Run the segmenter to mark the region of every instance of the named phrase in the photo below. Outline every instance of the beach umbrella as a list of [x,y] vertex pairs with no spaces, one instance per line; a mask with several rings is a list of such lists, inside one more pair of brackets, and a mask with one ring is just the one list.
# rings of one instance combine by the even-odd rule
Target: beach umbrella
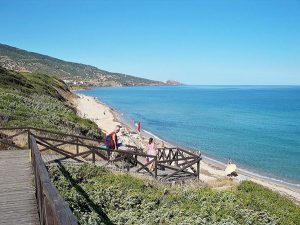
[[141,124],[139,120],[138,125],[138,130],[140,133],[141,129]]

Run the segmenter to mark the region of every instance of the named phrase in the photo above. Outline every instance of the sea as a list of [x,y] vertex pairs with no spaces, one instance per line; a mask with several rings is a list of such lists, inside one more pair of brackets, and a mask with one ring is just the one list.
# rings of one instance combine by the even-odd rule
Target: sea
[[295,186],[300,187],[300,86],[156,86],[152,87],[133,87],[93,88],[76,92],[95,97],[117,111],[129,123],[140,121],[142,129],[151,133],[155,136],[174,144],[199,151],[204,155],[218,161],[225,163],[230,159],[238,165],[238,167],[256,174],[281,182]]

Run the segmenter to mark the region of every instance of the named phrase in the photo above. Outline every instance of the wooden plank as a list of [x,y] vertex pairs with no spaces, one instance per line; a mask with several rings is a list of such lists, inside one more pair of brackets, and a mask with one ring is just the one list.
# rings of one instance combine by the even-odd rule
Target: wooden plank
[[[174,166],[166,164],[159,164],[158,162],[158,166],[164,167],[174,171],[178,171],[182,168],[180,167]],[[187,174],[196,176],[196,173],[193,173],[186,170],[183,170],[182,172]]]
[[[184,171],[186,169],[196,163],[200,161],[200,159],[196,159],[190,162],[190,163],[185,166],[181,168],[177,171],[174,172],[170,174],[166,177],[164,179],[166,180],[171,177],[179,173],[180,172]],[[197,174],[195,174],[193,175],[197,176]]]
[[62,149],[60,149],[56,147],[52,144],[45,140],[48,140],[46,139],[42,139],[38,138],[37,137],[36,142],[39,145],[43,145],[41,146],[47,147],[52,150],[57,152],[63,155],[72,155],[73,153],[66,151]]
[[9,143],[5,141],[4,142],[1,138],[0,141],[3,145],[6,145],[14,148],[21,149],[25,149],[21,147],[12,143]]
[[0,224],[3,225],[14,224],[35,225],[39,224],[38,214],[34,188],[32,181],[33,176],[29,159],[29,150],[11,150],[7,151],[0,151],[0,169],[1,173],[0,180]]
[[[55,144],[54,147],[60,147],[64,145],[66,145],[66,143],[58,143],[60,144]],[[40,149],[40,152],[42,152],[50,149],[50,147],[47,147]]]
[[180,158],[176,159],[177,158],[169,160],[159,161],[159,163],[171,163],[169,162],[173,163],[171,162],[181,161],[185,161],[186,163],[186,161],[191,159],[195,159],[195,157],[188,157],[184,158]]
[[0,139],[3,141],[6,141],[15,137],[23,134],[27,132],[28,131],[23,131],[21,132],[20,132],[16,134]]
[[52,160],[47,162],[47,164],[54,163],[52,162],[60,161],[68,159],[72,159],[76,161],[82,162],[86,162],[86,160],[82,159],[75,158],[86,154],[90,154],[94,152],[92,151],[85,151],[87,152],[83,152],[76,154],[75,154],[71,156],[67,156]]
[[38,140],[37,139],[37,143],[40,145],[45,146],[43,147],[48,147],[48,145],[51,150],[56,152],[60,154],[65,156],[67,158],[71,158],[76,161],[81,162],[83,162],[83,160],[80,160],[76,158],[73,156],[74,154],[70,152],[65,151],[61,149],[55,147],[46,141],[45,140],[41,140],[44,142],[42,142]]
[[[90,148],[92,147],[85,147],[92,151],[93,152],[86,152],[87,154],[86,156],[85,154],[81,156],[84,158],[91,154],[92,153],[96,154],[97,155],[103,159],[105,160],[109,160],[109,158],[102,154],[99,149],[95,148],[96,147]],[[79,139],[76,147],[79,147],[79,144],[85,144],[81,141]],[[103,150],[102,148],[101,151]],[[77,154],[79,153],[78,151]]]
[[151,164],[153,162],[155,162],[155,159],[152,160],[144,165],[144,164],[138,161],[139,160],[135,161],[140,165],[141,165],[141,168],[136,172],[138,172],[143,169],[147,171],[151,176],[155,177],[156,175],[155,176],[156,172],[157,171],[153,171],[155,172],[155,174],[154,174],[149,170],[147,166]]
[[56,225],[78,225],[76,217],[72,213],[68,205],[59,194],[58,191],[51,182],[47,170],[43,161],[34,136],[30,136],[30,142],[31,150],[33,157],[33,165],[35,176],[35,184],[37,192],[36,194],[39,211],[39,215],[41,224],[47,224],[48,222],[52,222]]

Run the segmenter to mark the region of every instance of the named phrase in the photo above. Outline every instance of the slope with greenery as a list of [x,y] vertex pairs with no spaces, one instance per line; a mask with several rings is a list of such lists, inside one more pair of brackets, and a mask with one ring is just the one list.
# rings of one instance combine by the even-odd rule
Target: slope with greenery
[[78,134],[99,137],[98,129],[96,124],[89,120],[80,118],[72,107],[67,98],[73,96],[64,82],[54,77],[36,73],[21,73],[10,71],[0,67],[0,126],[5,127],[30,126],[54,130],[58,130],[67,133]]
[[12,70],[19,71],[23,71],[47,74],[51,76],[53,75],[58,77],[62,79],[70,80],[78,82],[82,81],[85,85],[104,86],[124,86],[147,85],[163,85],[163,82],[155,81],[123,74],[117,73],[113,73],[88,65],[64,61],[59,59],[44,55],[36,53],[30,52],[6,45],[0,44],[0,66]]
[[103,168],[89,164],[82,165],[56,166],[50,167],[49,172],[52,180],[77,217],[81,225],[108,224],[184,224],[188,225],[197,224],[233,225],[240,224],[246,225],[249,224],[273,225],[277,224],[288,225],[296,225],[300,224],[300,210],[295,204],[276,193],[250,181],[245,181],[230,190],[220,191],[197,186],[170,186],[158,182],[141,179],[125,173],[115,173],[109,172]]

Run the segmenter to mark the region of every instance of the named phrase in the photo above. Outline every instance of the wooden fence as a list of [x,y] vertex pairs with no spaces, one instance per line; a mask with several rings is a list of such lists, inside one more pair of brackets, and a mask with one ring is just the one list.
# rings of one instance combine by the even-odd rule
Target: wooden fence
[[[201,154],[190,151],[185,150],[180,148],[158,148],[157,151],[157,165],[164,168],[167,168],[174,171],[175,172],[171,173],[165,177],[164,176],[164,180],[166,180],[172,177],[176,176],[180,176],[189,175],[197,177],[197,179],[199,179],[200,171],[200,166]],[[196,164],[196,170],[194,167]]]
[[[91,162],[104,161],[108,164],[113,164],[118,167],[118,162],[123,162],[125,165],[124,170],[131,171],[133,167],[135,172],[145,172],[157,179],[168,181],[177,177],[181,177],[190,176],[199,179],[201,154],[197,152],[188,151],[180,148],[157,148],[157,156],[148,155],[143,152],[143,150],[134,146],[126,145],[126,150],[114,150],[101,147],[101,141],[95,139],[82,136],[68,134],[30,127],[22,127],[18,128],[0,128],[0,132],[7,130],[19,131],[10,136],[0,139],[0,143],[6,144],[15,148],[16,144],[11,141],[12,138],[25,133],[34,135],[35,138],[41,153],[49,150],[62,156],[46,162],[48,164],[71,159],[77,162]],[[158,177],[158,171],[166,169],[173,172]],[[148,167],[152,162],[154,165],[154,170],[150,171]],[[111,160],[112,154],[119,156]],[[146,159],[148,156],[151,160],[146,163]]]
[[[70,210],[69,206],[60,195],[58,191],[51,181],[47,170],[36,141],[35,136],[31,133],[29,128],[0,128],[0,144],[15,148],[29,148],[31,161],[34,177],[35,192],[37,203],[39,216],[39,220],[41,225],[78,225],[77,219]],[[14,143],[13,139],[23,135],[26,135],[27,139],[27,146],[21,146]],[[16,131],[15,134],[6,135],[3,131]]]
[[[201,155],[202,154],[178,148],[158,148],[156,156],[144,154],[143,150],[134,146],[126,145],[126,150],[115,150],[102,147],[103,143],[98,140],[82,136],[68,134],[30,127],[19,127],[17,128],[0,128],[0,144],[15,148],[29,148],[31,151],[33,169],[35,177],[36,195],[38,203],[41,224],[51,224],[55,225],[66,224],[77,224],[76,220],[72,214],[67,204],[61,197],[56,189],[50,181],[48,173],[45,164],[68,161],[79,162],[89,162],[93,163],[100,162],[106,162],[102,165],[112,164],[118,167],[118,162],[122,162],[126,171],[143,172],[152,176],[156,179],[167,181],[179,177],[193,177],[199,180]],[[41,153],[50,151],[59,157],[57,157],[44,163]],[[21,135],[26,136],[27,142],[27,146],[21,146],[13,140]],[[170,172],[159,176],[158,172],[166,169]],[[152,162],[154,165],[154,170],[150,171],[148,167]],[[147,157],[151,159],[149,162],[145,162]],[[111,155],[117,155],[112,159]]]
[[39,214],[40,224],[45,225],[77,225],[77,219],[72,213],[68,205],[60,195],[58,191],[53,184],[50,179],[45,165],[43,161],[34,136],[29,133],[29,142],[31,153],[31,159],[34,175],[34,179],[38,209]]

